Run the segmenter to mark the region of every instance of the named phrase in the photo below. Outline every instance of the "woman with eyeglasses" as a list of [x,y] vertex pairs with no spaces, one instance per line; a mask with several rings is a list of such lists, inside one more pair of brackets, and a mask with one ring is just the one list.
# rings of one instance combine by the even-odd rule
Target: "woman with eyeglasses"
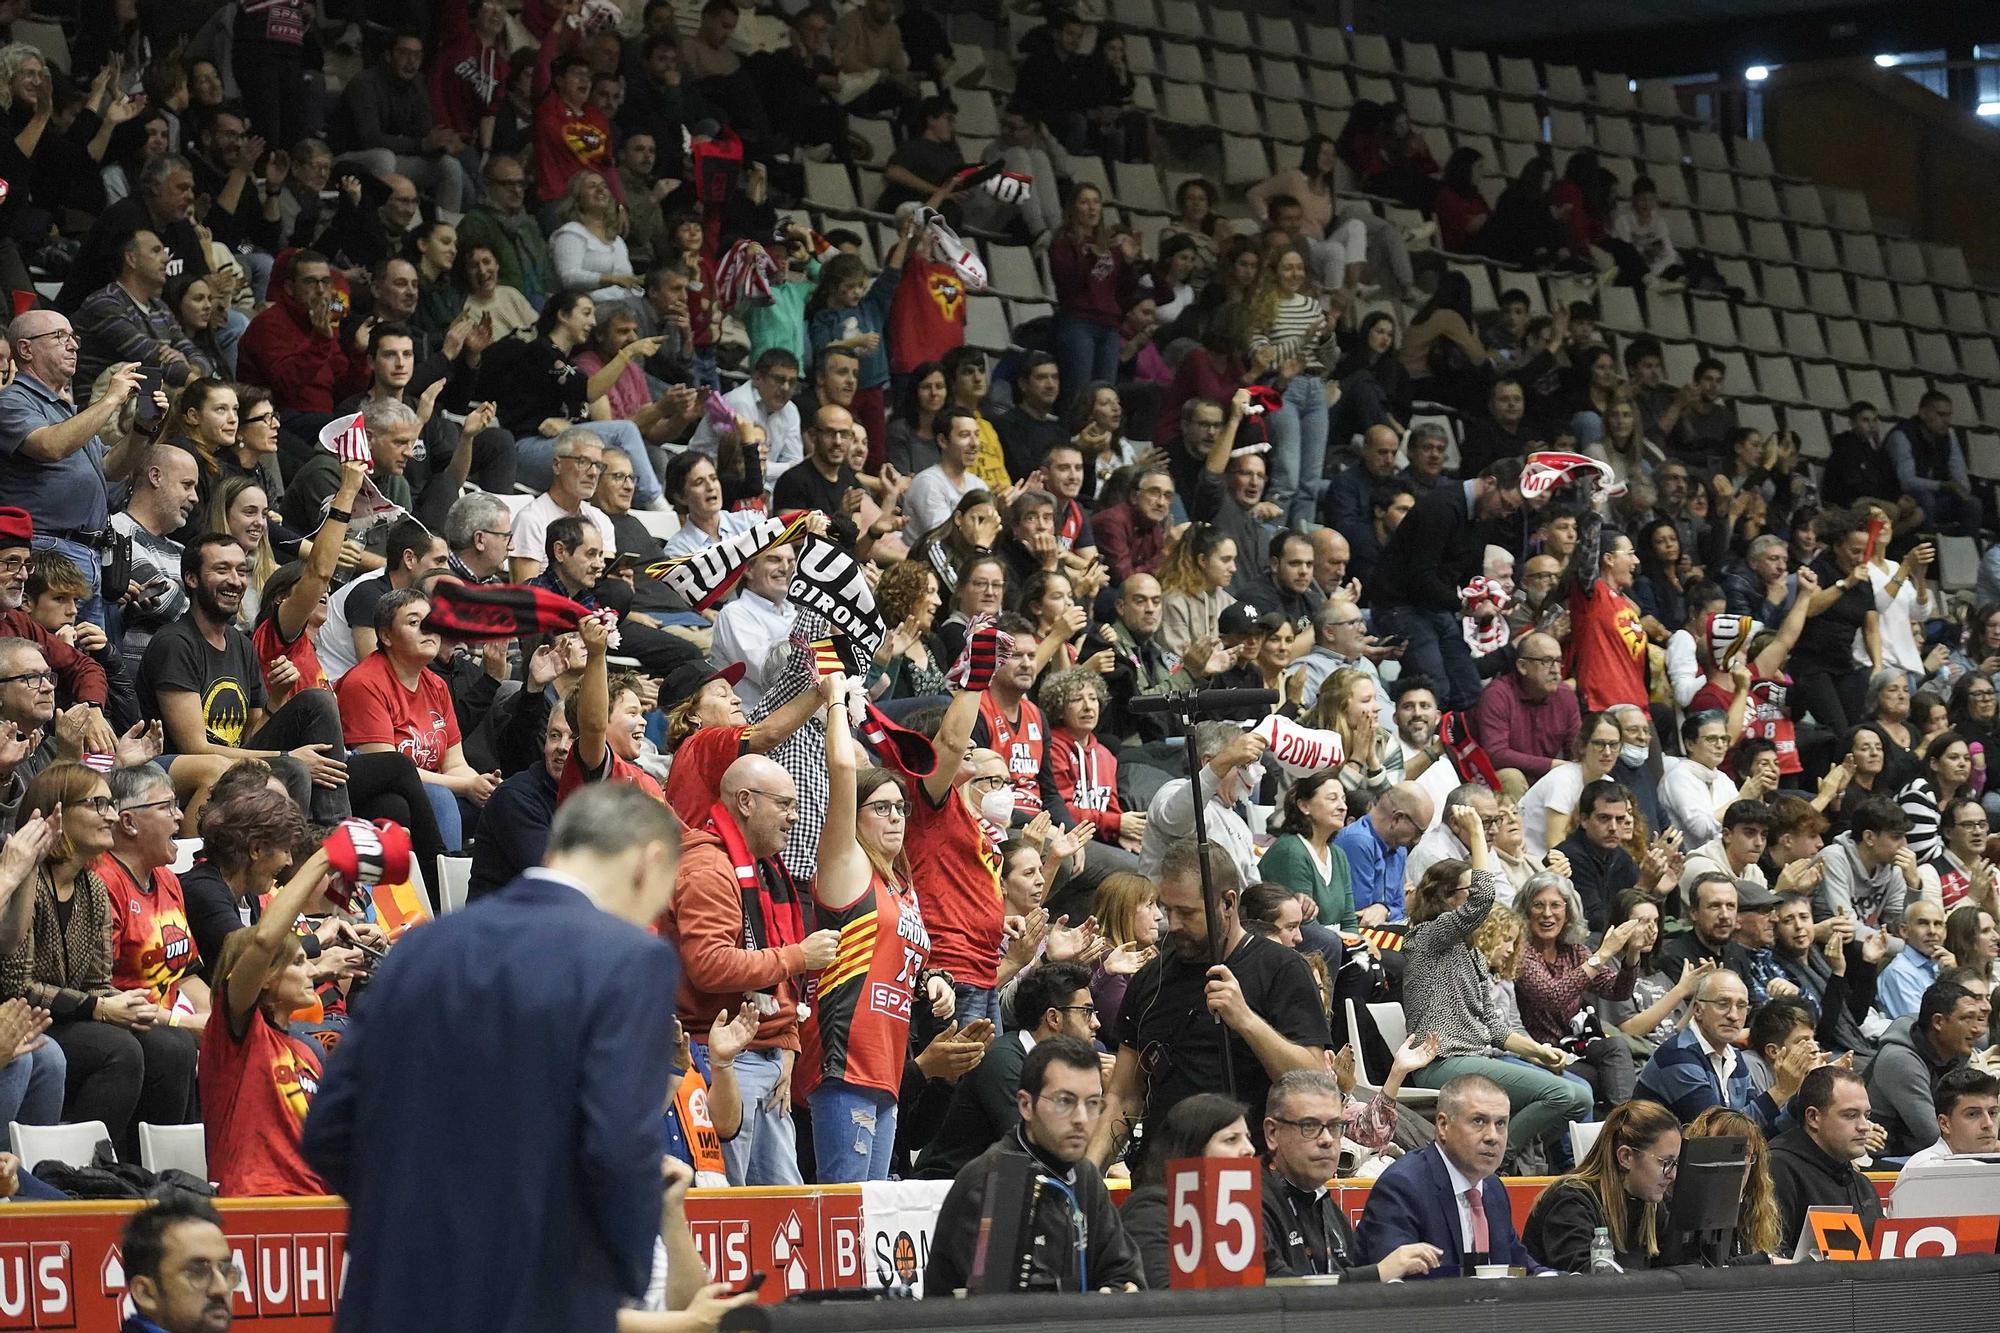
[[1188,1158],[1248,1159],[1258,1155],[1246,1121],[1247,1110],[1241,1103],[1217,1093],[1197,1093],[1178,1102],[1162,1119],[1157,1150],[1148,1153],[1135,1178],[1126,1204],[1120,1211],[1121,1222],[1144,1263],[1149,1290],[1165,1289],[1169,1283],[1169,1207],[1166,1178],[1167,1163]]
[[1662,1242],[1669,1228],[1666,1201],[1678,1172],[1683,1136],[1672,1111],[1654,1101],[1636,1100],[1619,1105],[1607,1116],[1596,1142],[1575,1170],[1554,1180],[1537,1198],[1521,1234],[1531,1253],[1556,1270],[1583,1274],[1592,1272],[1592,1245],[1598,1228],[1609,1232],[1616,1262],[1628,1272],[1661,1265]]
[[51,765],[28,784],[20,809],[60,813],[60,829],[48,842],[31,885],[24,883],[0,912],[0,996],[23,999],[50,1014],[49,1036],[61,1047],[68,1065],[65,1117],[69,1122],[102,1121],[122,1160],[138,1160],[137,1123],[184,1124],[198,1119],[195,1098],[196,1034],[154,1004],[148,990],[117,991],[114,987],[113,926],[108,888],[92,864],[111,849],[118,812],[105,778],[83,765],[63,762]]
[[1766,1263],[1794,1238],[1782,1237],[1774,1184],[1770,1173],[1767,1141],[1759,1124],[1740,1111],[1718,1106],[1703,1110],[1686,1126],[1682,1141],[1716,1137],[1738,1137],[1746,1140],[1744,1182],[1730,1249],[1724,1254],[1705,1253],[1693,1233],[1670,1233],[1662,1239],[1661,1265],[1699,1263],[1708,1266]]
[[278,461],[279,414],[268,390],[256,386],[239,384],[235,386],[238,413],[236,438],[232,447],[220,453],[217,459],[219,481],[239,476],[248,477],[259,484],[274,504],[281,501],[284,489]]
[[889,1175],[905,1061],[909,1046],[912,1002],[926,1004],[935,1019],[950,1019],[956,1003],[949,976],[927,968],[931,945],[904,858],[909,806],[902,778],[873,766],[857,773],[860,756],[848,720],[844,682],[837,681],[827,712],[828,805],[819,843],[819,871],[813,886],[819,927],[841,932],[836,962],[808,984],[803,999],[812,1009],[803,1027],[792,1095],[804,1096],[811,1111],[818,1182],[824,1184],[886,1179]]
[[1644,936],[1643,927],[1631,920],[1609,928],[1594,949],[1586,944],[1587,925],[1579,895],[1565,877],[1547,872],[1532,878],[1517,903],[1526,923],[1526,939],[1515,989],[1523,1026],[1531,1038],[1572,1052],[1579,1057],[1569,1071],[1589,1084],[1601,1108],[1615,1107],[1631,1098],[1636,1074],[1631,1048],[1619,1037],[1605,1034],[1593,1004],[1595,997],[1627,1001],[1633,993]]
[[1580,794],[1589,783],[1609,777],[1619,758],[1624,736],[1618,721],[1607,712],[1588,717],[1580,731],[1578,752],[1574,762],[1559,764],[1530,788],[1520,804],[1520,814],[1527,850],[1532,857],[1543,858],[1566,838],[1574,826]]
[[[1996,692],[1996,676],[1982,673],[1967,673],[1952,686],[1949,714],[1953,730],[1965,737],[1972,755],[1975,774],[1983,774],[1993,755],[2000,751],[2000,692]],[[1979,798],[1991,817],[2000,819],[2000,792],[1990,782]]]

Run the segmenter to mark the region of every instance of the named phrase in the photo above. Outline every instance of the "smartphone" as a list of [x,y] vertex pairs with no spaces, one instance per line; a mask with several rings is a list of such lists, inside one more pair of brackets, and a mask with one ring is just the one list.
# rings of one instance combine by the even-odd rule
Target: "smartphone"
[[764,1270],[755,1270],[744,1283],[744,1284],[730,1295],[734,1296],[758,1292],[768,1279],[768,1272]]
[[135,395],[135,419],[141,425],[150,427],[156,424],[163,418],[164,412],[154,399],[154,394],[164,388],[164,374],[159,368],[146,370]]

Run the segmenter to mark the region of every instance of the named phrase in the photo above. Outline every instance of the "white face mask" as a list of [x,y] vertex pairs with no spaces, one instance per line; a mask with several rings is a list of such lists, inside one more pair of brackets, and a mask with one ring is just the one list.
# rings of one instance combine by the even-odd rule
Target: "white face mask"
[[1011,785],[988,793],[981,798],[980,805],[982,815],[991,823],[1003,829],[1010,825],[1015,806],[1016,795]]
[[1242,766],[1233,769],[1224,777],[1219,785],[1217,798],[1223,805],[1234,806],[1248,799],[1253,789],[1253,781],[1248,771]]
[[1622,744],[1620,750],[1621,761],[1633,766],[1643,766],[1648,762],[1650,755],[1650,748],[1644,745]]

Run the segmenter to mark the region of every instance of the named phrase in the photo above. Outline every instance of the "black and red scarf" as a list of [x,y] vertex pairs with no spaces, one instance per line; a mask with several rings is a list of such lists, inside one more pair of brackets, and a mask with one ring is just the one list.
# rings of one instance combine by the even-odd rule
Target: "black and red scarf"
[[719,801],[714,804],[704,828],[718,837],[734,867],[743,906],[743,947],[750,951],[801,944],[805,935],[800,896],[797,887],[779,858],[761,860],[752,855],[731,811]]

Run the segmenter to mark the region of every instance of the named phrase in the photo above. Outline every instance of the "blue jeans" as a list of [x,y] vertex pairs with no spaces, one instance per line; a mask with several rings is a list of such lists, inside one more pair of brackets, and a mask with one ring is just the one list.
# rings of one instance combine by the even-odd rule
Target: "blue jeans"
[[69,540],[38,535],[31,541],[34,550],[53,550],[69,558],[77,567],[90,586],[91,594],[78,604],[77,622],[88,622],[106,629],[106,603],[102,593],[100,576],[101,570],[97,553],[91,548]]
[[[632,461],[635,477],[635,505],[648,508],[662,496],[662,488],[641,432],[630,421],[590,421],[578,424],[598,435],[606,445],[621,448]],[[517,438],[518,482],[546,492],[552,481],[555,440],[551,437],[529,435]]]
[[954,983],[955,1009],[953,1019],[962,1029],[978,1018],[989,1018],[997,1031],[1005,1029],[1000,1006],[998,989],[975,987],[965,983]]
[[30,1125],[54,1125],[61,1122],[65,1092],[67,1061],[62,1047],[53,1040],[46,1040],[41,1048],[13,1060],[0,1070],[0,1123],[15,1121]]
[[843,1080],[826,1079],[809,1094],[818,1184],[836,1184],[888,1179],[892,1160],[898,1107],[896,1098],[883,1091],[855,1086]]
[[1055,323],[1055,349],[1061,377],[1061,388],[1065,395],[1073,397],[1093,382],[1116,383],[1121,343],[1118,329],[1087,322],[1067,314],[1058,314]]
[[434,783],[426,782],[421,785],[437,822],[442,846],[449,852],[455,852],[463,846],[463,822],[457,796],[452,790]]
[[1404,635],[1410,640],[1403,661],[1403,674],[1419,673],[1428,678],[1438,693],[1440,711],[1475,707],[1481,688],[1477,670],[1463,635],[1459,617],[1450,613],[1397,605],[1377,608],[1378,632]]
[[1270,417],[1271,450],[1268,461],[1269,481],[1266,497],[1286,510],[1286,522],[1293,527],[1308,527],[1316,518],[1319,498],[1327,488],[1324,472],[1329,422],[1324,381],[1320,376],[1302,373],[1292,378],[1285,389],[1283,409]]
[[733,1063],[742,1102],[742,1124],[736,1136],[722,1145],[731,1185],[798,1185],[803,1183],[798,1162],[794,1122],[788,1109],[781,1113],[770,1110],[765,1103],[778,1083],[784,1067],[778,1050],[755,1049],[742,1052]]

